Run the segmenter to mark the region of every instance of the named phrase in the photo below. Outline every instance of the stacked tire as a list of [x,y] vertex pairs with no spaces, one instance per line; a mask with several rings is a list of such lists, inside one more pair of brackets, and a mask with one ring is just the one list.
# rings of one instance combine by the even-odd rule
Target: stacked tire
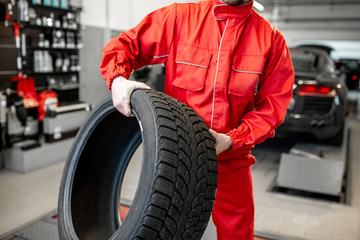
[[[59,233],[61,239],[200,239],[207,226],[213,208],[217,183],[217,163],[214,143],[203,120],[189,107],[171,97],[153,90],[135,90],[131,97],[131,105],[136,118],[128,118],[122,115],[114,108],[110,96],[93,111],[79,132],[70,151],[65,167],[60,187],[58,213],[59,217]],[[121,186],[126,168],[133,154],[142,141],[143,145],[143,157],[139,184],[133,202],[125,219],[121,224],[119,214],[119,209]]]

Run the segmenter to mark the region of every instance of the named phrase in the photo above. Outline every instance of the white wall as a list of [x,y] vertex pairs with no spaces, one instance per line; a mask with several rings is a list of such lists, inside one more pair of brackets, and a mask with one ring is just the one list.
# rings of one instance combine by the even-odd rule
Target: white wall
[[99,67],[102,56],[102,49],[111,37],[111,30],[126,30],[134,26],[147,14],[154,10],[173,3],[175,0],[154,0],[150,1],[146,0],[82,0],[83,10],[80,17],[80,22],[83,27],[82,32],[84,47],[80,53],[80,61],[82,68],[80,75],[80,98],[81,100],[95,105],[109,93],[105,83],[100,74]]
[[80,20],[81,24],[86,26],[101,27],[106,27],[106,0],[104,1],[100,0],[83,0],[82,2],[83,10],[81,13]]
[[360,7],[360,2],[357,4],[325,5],[298,5],[292,6],[288,5],[268,6],[265,12],[261,13],[261,14],[276,26],[284,35],[289,45],[300,40],[335,40],[360,41],[360,17],[359,13]]
[[110,29],[123,30],[128,29],[130,25],[130,23],[132,19],[132,13],[131,11],[134,0],[108,0],[109,4],[109,27]]
[[114,29],[119,30],[125,30],[135,26],[144,17],[149,13],[157,9],[171,4],[175,2],[194,2],[197,0],[185,0],[181,1],[169,0],[108,0],[101,1],[91,0],[83,0],[83,10],[81,16],[81,21],[82,25]]
[[289,45],[291,45],[296,42],[303,40],[332,40],[355,41],[360,41],[360,34],[359,30],[339,30],[341,29],[334,31],[335,30],[317,29],[312,30],[298,29],[293,30],[291,29],[284,29],[278,28],[281,30],[285,37],[288,44]]
[[[293,6],[285,5],[274,7],[267,7],[266,11],[261,14],[272,22],[283,32],[288,42],[290,43],[300,40],[315,40],[320,39],[343,40],[360,40],[360,14],[359,16],[360,2],[359,4],[341,5],[315,5]],[[134,26],[147,14],[154,10],[173,3],[174,2],[195,2],[198,0],[150,0],[106,0],[102,1],[90,0],[83,0],[83,11],[81,17],[82,24],[86,26],[93,26],[111,29],[122,30],[126,30]],[[307,18],[313,19],[315,21],[308,21]],[[277,13],[276,17],[273,13]]]

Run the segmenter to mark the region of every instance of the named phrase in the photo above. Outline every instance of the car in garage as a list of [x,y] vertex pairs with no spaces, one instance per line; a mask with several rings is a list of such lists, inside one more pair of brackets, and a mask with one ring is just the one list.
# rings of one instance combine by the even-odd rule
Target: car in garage
[[295,44],[296,47],[311,48],[321,49],[327,52],[332,60],[334,61],[335,65],[337,71],[336,72],[339,77],[344,77],[347,86],[349,90],[356,90],[360,89],[359,81],[360,73],[360,60],[355,50],[354,56],[353,54],[349,54],[350,50],[344,53],[339,50],[339,45],[336,49],[336,44],[330,47],[329,43],[325,43],[320,41],[314,41],[312,42],[300,42]]
[[343,79],[336,74],[334,62],[324,50],[313,48],[302,47],[298,48],[290,48],[290,54],[293,62],[295,73],[295,82],[293,88],[293,96],[284,122],[278,130],[289,132],[300,132],[309,133],[318,140],[340,144],[342,140],[344,126],[347,109],[347,95],[348,89]]

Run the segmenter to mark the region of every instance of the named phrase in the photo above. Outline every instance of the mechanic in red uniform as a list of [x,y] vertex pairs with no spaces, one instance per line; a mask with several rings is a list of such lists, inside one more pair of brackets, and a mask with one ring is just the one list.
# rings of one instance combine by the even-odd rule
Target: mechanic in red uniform
[[111,91],[114,105],[120,112],[127,116],[132,116],[129,101],[130,93],[137,88],[149,88],[146,84],[127,80],[133,71],[145,65],[156,64],[166,64],[165,93],[185,103],[194,109],[206,122],[215,140],[215,145],[218,156],[218,188],[212,217],[217,229],[218,239],[253,239],[254,215],[254,208],[251,166],[256,162],[250,151],[253,146],[274,135],[274,130],[284,119],[292,94],[294,75],[292,63],[283,35],[273,26],[252,10],[253,1],[245,0],[206,0],[195,3],[173,4],[155,11],[148,15],[135,27],[110,40],[104,48],[100,70]]

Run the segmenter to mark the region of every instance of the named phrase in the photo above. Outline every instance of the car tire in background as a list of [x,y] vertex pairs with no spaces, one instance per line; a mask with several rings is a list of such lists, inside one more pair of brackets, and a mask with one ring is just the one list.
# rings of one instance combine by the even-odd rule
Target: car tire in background
[[[129,118],[122,115],[114,108],[110,96],[93,111],[80,130],[70,151],[64,170],[60,188],[58,208],[59,222],[59,234],[61,239],[175,239],[200,239],[207,226],[213,208],[217,183],[217,163],[214,143],[203,120],[189,107],[171,97],[153,90],[135,90],[131,97],[131,104],[136,118]],[[129,211],[124,221],[120,223],[119,210],[121,183],[127,166],[134,152],[141,142],[143,142],[143,157],[140,178],[136,193]]]
[[345,135],[344,131],[347,131],[345,127],[345,119],[341,125],[340,129],[338,131],[333,137],[329,138],[324,141],[325,144],[331,144],[329,145],[339,146],[343,144],[344,140],[344,135]]

